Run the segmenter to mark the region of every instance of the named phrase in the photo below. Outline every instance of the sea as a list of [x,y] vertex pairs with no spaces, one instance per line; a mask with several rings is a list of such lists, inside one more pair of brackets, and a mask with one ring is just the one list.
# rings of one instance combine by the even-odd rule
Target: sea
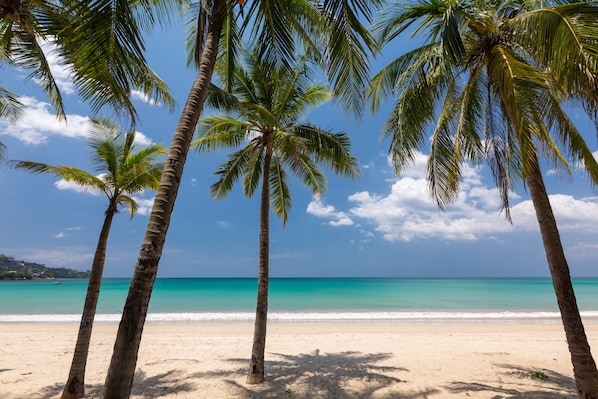
[[[493,279],[309,278],[271,278],[269,294],[269,322],[288,324],[300,323],[333,324],[490,324],[561,323],[551,280],[539,278]],[[158,278],[155,282],[147,318],[148,322],[165,323],[253,323],[258,280],[249,278]],[[79,322],[87,287],[87,280],[65,279],[61,280],[0,281],[0,322],[25,322],[46,323]],[[118,323],[130,283],[129,279],[105,279],[102,284],[95,322]],[[598,278],[578,278],[572,281],[584,323],[598,323]]]

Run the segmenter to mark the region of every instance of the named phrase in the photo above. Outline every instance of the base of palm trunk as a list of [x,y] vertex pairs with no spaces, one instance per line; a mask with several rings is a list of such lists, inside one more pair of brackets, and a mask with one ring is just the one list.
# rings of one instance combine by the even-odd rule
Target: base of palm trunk
[[263,376],[255,375],[250,375],[252,374],[248,375],[246,382],[248,384],[260,384],[264,382],[264,378]]
[[252,362],[249,373],[247,377],[246,383],[249,384],[259,384],[264,382],[264,371],[262,367],[261,371],[259,365],[253,362]]
[[61,396],[61,399],[77,399],[81,398],[85,396],[84,387],[84,383],[76,377],[68,380],[66,386]]

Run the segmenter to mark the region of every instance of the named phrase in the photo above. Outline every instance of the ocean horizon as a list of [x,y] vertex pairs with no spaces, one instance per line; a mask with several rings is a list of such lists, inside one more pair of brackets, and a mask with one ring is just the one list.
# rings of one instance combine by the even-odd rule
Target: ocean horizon
[[[551,280],[547,278],[271,278],[269,296],[269,321],[273,323],[324,323],[397,324],[459,323],[561,323]],[[257,289],[257,278],[158,278],[154,286],[147,320],[155,322],[253,323]],[[0,281],[0,322],[79,322],[87,286],[87,280],[72,279],[55,280]],[[97,322],[118,322],[128,291],[130,279],[103,279],[96,317]],[[586,323],[598,323],[598,278],[574,278],[573,283],[582,317]]]

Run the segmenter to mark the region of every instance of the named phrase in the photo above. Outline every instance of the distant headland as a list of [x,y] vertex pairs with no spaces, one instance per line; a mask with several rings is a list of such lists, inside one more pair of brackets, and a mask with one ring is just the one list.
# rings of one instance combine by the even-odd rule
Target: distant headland
[[0,280],[21,280],[44,279],[73,278],[89,278],[90,271],[84,271],[67,268],[60,268],[48,267],[42,264],[22,260],[18,260],[12,257],[0,254]]

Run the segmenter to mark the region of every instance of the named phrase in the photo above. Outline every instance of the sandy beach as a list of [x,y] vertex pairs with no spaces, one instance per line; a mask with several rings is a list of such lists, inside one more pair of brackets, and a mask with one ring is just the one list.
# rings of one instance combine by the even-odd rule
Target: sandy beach
[[[252,324],[205,325],[197,323],[160,324],[148,323],[145,329],[131,398],[406,398],[504,398],[573,399],[575,394],[572,370],[562,327],[557,324],[459,325],[270,325],[267,343],[266,364],[267,382],[261,385],[251,386],[244,384],[251,346]],[[69,323],[1,323],[0,328],[0,399],[58,398],[68,373],[78,325]],[[112,350],[117,324],[112,323],[95,325],[86,378],[88,398],[99,398]],[[588,324],[586,328],[594,353],[598,353],[598,324]]]

